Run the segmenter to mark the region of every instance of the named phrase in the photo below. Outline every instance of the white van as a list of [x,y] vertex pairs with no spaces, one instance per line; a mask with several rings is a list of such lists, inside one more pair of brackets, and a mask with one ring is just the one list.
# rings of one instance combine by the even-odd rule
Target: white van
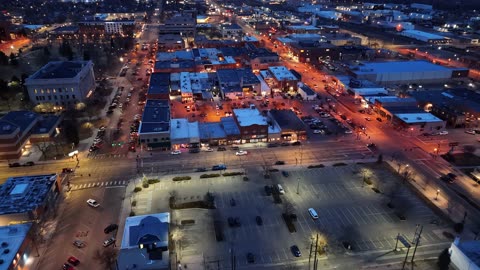
[[277,184],[277,188],[279,193],[281,194],[285,194],[285,192],[283,188],[280,184]]
[[316,220],[314,219],[318,219],[318,217],[317,212],[312,208],[309,208],[308,211],[310,215],[312,218],[312,219]]

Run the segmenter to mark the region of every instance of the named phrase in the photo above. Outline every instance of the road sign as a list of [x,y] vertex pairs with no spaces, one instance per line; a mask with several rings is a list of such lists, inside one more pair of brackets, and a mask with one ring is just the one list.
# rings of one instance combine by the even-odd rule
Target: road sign
[[407,238],[401,235],[398,235],[397,237],[400,242],[407,248],[410,248],[411,246],[408,240],[405,239]]
[[454,147],[454,146],[458,146],[459,144],[459,142],[453,142],[449,143],[449,146]]

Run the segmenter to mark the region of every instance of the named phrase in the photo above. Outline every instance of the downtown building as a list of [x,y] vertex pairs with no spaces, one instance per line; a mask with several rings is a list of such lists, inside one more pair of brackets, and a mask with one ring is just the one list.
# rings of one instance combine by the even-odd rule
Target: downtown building
[[41,111],[62,110],[68,107],[72,107],[79,103],[84,101],[92,94],[95,89],[95,80],[92,61],[58,61],[56,62],[50,62],[26,79],[25,83],[31,102],[36,105],[45,104],[45,108],[41,108]]

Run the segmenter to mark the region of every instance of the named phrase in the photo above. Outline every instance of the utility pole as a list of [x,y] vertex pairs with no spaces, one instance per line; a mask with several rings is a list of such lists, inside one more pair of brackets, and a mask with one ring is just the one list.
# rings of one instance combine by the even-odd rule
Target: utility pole
[[311,240],[309,252],[309,270],[310,270],[311,262],[312,253],[313,243],[313,237]]
[[411,263],[413,263],[417,248],[419,244],[421,236],[423,229],[423,225],[420,225],[420,230],[417,237],[415,243],[416,241],[415,245],[411,261]]
[[315,249],[314,260],[314,270],[317,270],[317,254],[318,250],[317,252],[318,244],[318,234],[317,232],[316,237]]

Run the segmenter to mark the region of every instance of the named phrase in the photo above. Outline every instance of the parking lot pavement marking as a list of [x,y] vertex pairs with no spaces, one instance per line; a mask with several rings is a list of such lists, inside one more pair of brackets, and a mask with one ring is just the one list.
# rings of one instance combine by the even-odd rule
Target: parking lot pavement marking
[[384,247],[384,246],[381,240],[377,239],[370,239],[370,240],[376,248],[377,249],[383,249]]
[[357,225],[358,225],[358,224],[352,221],[353,220],[349,218],[347,213],[346,215],[345,213],[341,208],[337,210],[341,213],[341,217],[342,215],[346,220],[348,225],[352,224]]
[[284,248],[280,249],[282,250],[282,253],[284,257],[284,260],[288,260],[288,258],[289,260],[288,255]]
[[357,225],[362,225],[366,224],[365,220],[353,210],[349,209],[351,208],[346,208],[346,209],[350,215],[354,219],[355,219]]
[[340,214],[337,211],[333,210],[332,210],[334,218],[335,219],[340,220],[340,221],[342,224],[342,226],[346,226],[349,224],[347,223],[342,219]]
[[367,246],[362,242],[364,241],[352,241],[354,242],[356,247],[360,250],[363,251],[368,250],[368,246]]
[[386,242],[387,244],[388,242],[388,247],[394,247],[396,242],[394,239],[387,237],[383,237],[383,238]]

